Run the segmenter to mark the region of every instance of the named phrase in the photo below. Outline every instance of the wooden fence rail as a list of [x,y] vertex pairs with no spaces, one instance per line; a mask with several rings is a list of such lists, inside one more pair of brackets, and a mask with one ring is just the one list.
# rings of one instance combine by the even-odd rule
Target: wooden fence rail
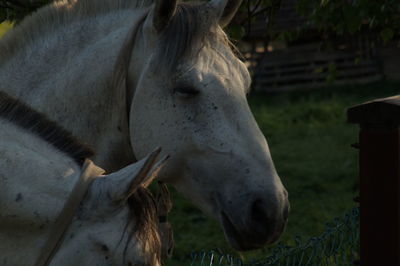
[[400,95],[388,98],[376,100],[348,109],[348,123],[360,124],[359,143],[359,157],[360,179],[360,218],[361,266],[391,265],[400,266]]

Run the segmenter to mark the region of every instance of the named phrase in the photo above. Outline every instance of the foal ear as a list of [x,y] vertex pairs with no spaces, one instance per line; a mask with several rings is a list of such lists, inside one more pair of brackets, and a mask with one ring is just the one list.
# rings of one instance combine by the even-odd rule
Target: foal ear
[[219,25],[223,28],[227,26],[231,21],[238,10],[242,2],[242,0],[212,0],[209,4],[212,9],[216,11],[220,13],[218,15],[219,19]]
[[135,192],[140,186],[147,186],[154,180],[161,169],[165,164],[168,157],[165,157],[161,160],[157,162],[157,158],[161,151],[160,147],[145,158],[135,163],[131,164],[120,170],[111,174],[107,175],[102,178],[95,180],[95,182],[101,182],[101,185],[107,192],[108,197],[110,197],[112,201],[117,202],[126,200],[129,196]]
[[177,4],[177,0],[156,0],[154,11],[153,24],[157,32],[161,32],[167,25],[170,21],[175,13]]

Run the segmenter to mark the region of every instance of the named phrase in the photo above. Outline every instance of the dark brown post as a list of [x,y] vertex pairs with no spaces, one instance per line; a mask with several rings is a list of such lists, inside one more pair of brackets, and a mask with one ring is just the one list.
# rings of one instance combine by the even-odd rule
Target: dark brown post
[[400,95],[388,98],[376,100],[348,109],[348,122],[360,124],[359,145],[360,193],[360,225],[361,247],[361,266],[378,266],[383,265],[400,266],[400,160]]

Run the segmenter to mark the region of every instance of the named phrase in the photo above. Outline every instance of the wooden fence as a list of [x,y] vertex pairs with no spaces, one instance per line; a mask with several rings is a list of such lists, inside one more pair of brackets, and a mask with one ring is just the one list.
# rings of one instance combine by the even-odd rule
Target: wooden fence
[[292,90],[296,89],[321,87],[327,85],[330,81],[336,84],[352,84],[356,83],[361,84],[373,82],[381,79],[382,75],[378,64],[374,58],[370,57],[360,56],[353,52],[347,51],[319,51],[315,45],[308,45],[304,46],[292,47],[288,49],[271,53],[266,53],[258,65],[254,72],[254,85],[256,90],[270,92]]
[[348,122],[360,125],[359,143],[355,146],[359,148],[360,188],[360,217],[361,265],[366,266],[387,265],[400,266],[400,96],[376,100],[348,109]]

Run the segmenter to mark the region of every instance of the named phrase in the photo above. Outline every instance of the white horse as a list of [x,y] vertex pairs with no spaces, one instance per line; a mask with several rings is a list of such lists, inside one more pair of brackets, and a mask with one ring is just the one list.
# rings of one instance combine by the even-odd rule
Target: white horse
[[[0,94],[0,266],[88,265],[160,265],[160,244],[155,217],[155,206],[150,194],[142,187],[142,183],[150,181],[158,167],[148,168],[154,164],[159,151],[155,152],[141,161],[126,167],[115,173],[95,179],[87,191],[87,195],[73,204],[66,199],[70,198],[74,201],[78,194],[71,192],[82,188],[76,185],[82,174],[82,164],[85,157],[92,155],[91,151],[79,143],[64,130],[21,103],[10,98],[2,92]],[[85,173],[97,176],[103,171],[93,165],[86,168]],[[63,207],[70,213],[70,217],[60,213]],[[63,225],[69,218],[73,218],[70,224]]]
[[201,4],[191,4],[160,0],[155,2],[142,0],[63,0],[41,9],[5,35],[0,42],[0,86],[9,93],[26,102],[59,123],[96,149],[95,162],[109,170],[116,170],[148,154],[153,147],[160,146],[165,154],[174,155],[159,175],[159,179],[172,185],[194,203],[221,223],[227,238],[232,246],[239,250],[254,249],[275,241],[282,232],[287,219],[288,209],[287,194],[274,167],[266,140],[253,118],[246,99],[251,80],[245,65],[237,58],[227,37],[222,28],[227,25],[240,5],[241,0],[215,0]]

